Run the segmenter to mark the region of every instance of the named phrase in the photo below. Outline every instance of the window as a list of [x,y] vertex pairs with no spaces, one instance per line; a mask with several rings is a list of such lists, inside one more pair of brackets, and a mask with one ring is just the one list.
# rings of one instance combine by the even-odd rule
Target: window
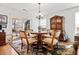
[[79,33],[79,12],[78,12],[76,13],[75,14],[75,33]]
[[41,19],[40,22],[40,27],[42,28],[46,28],[46,19]]

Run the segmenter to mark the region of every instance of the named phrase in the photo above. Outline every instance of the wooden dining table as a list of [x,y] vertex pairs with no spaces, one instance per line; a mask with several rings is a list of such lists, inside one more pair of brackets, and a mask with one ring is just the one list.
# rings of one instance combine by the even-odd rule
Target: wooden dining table
[[36,54],[40,53],[38,52],[44,52],[42,53],[47,54],[48,50],[47,52],[47,49],[43,46],[47,44],[43,43],[43,39],[45,38],[49,38],[46,36],[44,36],[48,34],[48,32],[33,32],[30,34],[32,34],[36,35],[37,39],[36,37],[37,43],[36,41],[36,46],[37,47],[33,48],[37,50]]
[[30,34],[36,34],[37,38],[37,41],[40,42],[42,41],[42,36],[45,34],[49,34],[46,32],[34,32]]
[[37,46],[38,50],[40,46],[41,48],[43,44],[42,39],[43,41],[43,35],[45,34],[49,34],[46,32],[33,32],[30,34],[36,34],[37,40],[36,38],[37,42]]
[[32,34],[36,35],[37,39],[36,37],[37,42],[36,43],[36,48],[38,52],[40,49],[43,50],[43,40],[42,42],[43,38],[44,33],[45,34],[49,34],[46,32],[33,32],[30,34]]

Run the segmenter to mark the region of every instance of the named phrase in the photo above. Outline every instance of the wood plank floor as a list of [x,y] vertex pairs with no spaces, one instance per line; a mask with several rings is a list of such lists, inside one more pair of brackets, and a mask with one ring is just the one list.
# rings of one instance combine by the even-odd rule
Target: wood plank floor
[[3,46],[0,46],[0,55],[18,55],[14,49],[8,44],[7,44]]
[[[0,46],[0,55],[18,55],[16,51],[8,44],[7,44],[3,46]],[[78,47],[77,55],[79,55],[79,49]]]

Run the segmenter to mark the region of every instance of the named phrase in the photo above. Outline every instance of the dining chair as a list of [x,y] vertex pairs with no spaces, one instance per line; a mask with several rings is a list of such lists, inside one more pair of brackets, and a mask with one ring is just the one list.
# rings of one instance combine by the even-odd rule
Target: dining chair
[[48,44],[47,45],[43,45],[43,47],[44,47],[49,51],[53,51],[54,50],[53,45],[54,45],[59,41],[57,39],[60,35],[60,30],[53,30],[52,34],[53,32],[52,37],[50,36],[51,37],[47,36],[43,36],[43,40],[42,40],[44,44]]
[[37,37],[29,37],[26,32],[27,31],[20,31],[20,36],[22,44],[21,45],[21,50],[23,47],[23,43],[27,45],[27,55],[28,53],[28,52],[30,48],[30,46],[34,43],[38,41],[35,39]]

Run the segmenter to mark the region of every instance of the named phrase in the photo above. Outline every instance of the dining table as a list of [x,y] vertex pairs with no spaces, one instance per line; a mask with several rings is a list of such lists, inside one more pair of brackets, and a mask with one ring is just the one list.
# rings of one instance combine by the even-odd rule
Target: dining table
[[37,41],[40,42],[42,41],[44,33],[45,34],[49,34],[46,32],[33,32],[30,34],[35,34],[37,37]]
[[32,34],[36,35],[37,39],[36,37],[37,42],[36,46],[38,50],[42,49],[43,51],[42,47],[43,49],[43,40],[42,42],[44,34],[48,34],[48,32],[33,32],[30,34]]
[[32,46],[34,51],[36,52],[36,54],[42,53],[46,55],[48,54],[46,53],[49,53],[47,48],[45,47],[49,45],[43,41],[45,38],[53,38],[52,34],[51,36],[50,33],[47,31],[43,32],[32,32],[31,34],[36,36],[37,43],[36,41],[35,45]]

